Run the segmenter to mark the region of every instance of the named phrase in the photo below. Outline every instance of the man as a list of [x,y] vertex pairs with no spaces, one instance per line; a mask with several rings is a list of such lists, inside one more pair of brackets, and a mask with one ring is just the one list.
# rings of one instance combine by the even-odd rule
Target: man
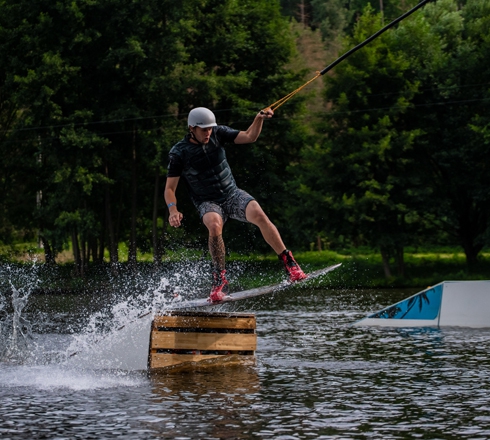
[[213,267],[213,285],[209,302],[221,301],[228,294],[228,282],[225,275],[225,247],[222,235],[223,227],[228,218],[251,223],[258,226],[265,240],[279,256],[292,283],[307,277],[296,262],[291,252],[287,250],[275,225],[271,222],[255,199],[250,195],[237,187],[225,155],[224,144],[239,144],[255,143],[262,130],[263,121],[273,116],[272,110],[260,112],[246,131],[241,131],[217,124],[213,112],[203,107],[192,109],[188,116],[189,133],[170,150],[167,180],[165,190],[165,198],[169,211],[169,224],[174,227],[179,227],[184,216],[177,208],[176,190],[181,176],[185,180],[190,196],[200,215],[202,221],[209,231],[208,245]]

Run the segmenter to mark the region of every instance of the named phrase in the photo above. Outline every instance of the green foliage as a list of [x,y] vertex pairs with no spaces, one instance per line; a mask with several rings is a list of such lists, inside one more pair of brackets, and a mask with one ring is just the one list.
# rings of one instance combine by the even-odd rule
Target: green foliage
[[[213,108],[222,123],[232,123],[239,128],[247,127],[256,112],[298,84],[302,78],[283,69],[294,48],[287,22],[280,16],[278,2],[251,0],[245,5],[231,0],[226,1],[114,0],[63,2],[54,3],[43,0],[32,2],[6,0],[1,3],[0,32],[0,57],[3,67],[0,87],[2,147],[5,153],[2,178],[2,239],[7,241],[11,230],[24,224],[31,228],[38,227],[48,249],[58,252],[72,239],[88,245],[82,257],[90,258],[90,243],[95,241],[98,255],[105,246],[135,238],[139,245],[148,247],[153,211],[162,213],[161,197],[154,198],[164,180],[168,150],[185,132],[185,118],[190,108],[201,105]],[[292,144],[290,153],[279,155],[275,148],[265,147],[295,135],[294,125],[283,120],[251,152],[230,153],[231,161],[263,162],[274,175],[299,147]],[[201,235],[196,216],[190,215],[186,230],[189,239]],[[20,191],[26,194],[23,211],[13,202]],[[251,191],[261,184],[255,180],[259,168],[253,167]],[[18,171],[10,167],[20,156],[22,165]],[[299,108],[301,100],[285,112],[291,114]],[[237,166],[238,176],[248,174]],[[282,190],[281,181],[274,183],[278,191]],[[194,208],[187,202],[186,210],[193,212]]]
[[481,116],[488,114],[488,52],[490,48],[487,32],[473,23],[474,13],[480,14],[476,23],[488,20],[490,9],[478,0],[467,2],[464,8],[459,9],[455,1],[443,0],[435,4],[428,5],[422,13],[399,29],[398,49],[406,47],[409,40],[426,50],[408,51],[407,56],[413,68],[411,76],[422,84],[413,101],[415,108],[407,119],[407,125],[420,128],[425,133],[417,147],[421,184],[431,190],[431,197],[425,200],[424,212],[437,218],[438,226],[460,243],[464,250],[470,266],[476,263],[478,253],[488,242],[490,223],[488,166],[487,168],[488,142],[478,127]]
[[[461,10],[453,0],[442,0],[427,6],[395,29],[384,34],[337,66],[334,73],[326,79],[326,98],[333,109],[319,129],[326,134],[319,144],[302,149],[302,161],[290,169],[298,176],[291,186],[303,203],[300,209],[290,208],[290,214],[294,222],[304,218],[303,243],[311,242],[320,234],[326,236],[330,246],[360,245],[365,244],[381,250],[389,277],[388,261],[395,256],[399,269],[403,273],[403,248],[420,240],[443,241],[462,245],[469,265],[475,264],[478,253],[488,242],[490,213],[488,199],[490,192],[486,156],[488,152],[486,87],[488,80],[488,37],[483,29],[484,17],[489,8],[478,0],[470,1]],[[352,36],[344,39],[344,52],[361,42],[381,28],[380,17],[368,6],[355,26]],[[479,20],[464,19],[466,13],[472,17],[481,14]]]
[[398,0],[382,0],[378,1],[364,0],[309,0],[300,2],[288,0],[282,0],[281,3],[284,14],[295,18],[299,21],[308,25],[315,29],[320,29],[323,38],[328,47],[337,45],[340,38],[346,35],[352,34],[356,24],[366,7],[373,8],[379,14],[383,24],[387,24],[400,16],[418,3],[416,0],[412,0],[401,2]]
[[[70,247],[82,262],[101,260],[109,248],[112,262],[118,261],[117,246],[124,241],[128,254],[156,250],[155,236],[170,254],[182,244],[198,253],[206,247],[205,232],[185,192],[179,187],[179,206],[186,216],[183,229],[167,231],[162,196],[169,148],[185,134],[187,113],[194,105],[212,107],[220,123],[246,130],[256,112],[304,84],[306,73],[286,68],[295,51],[294,33],[287,19],[297,16],[299,2],[252,0],[190,0],[182,3],[170,0],[84,0],[52,2],[45,0],[0,0],[0,241],[12,247],[16,242],[42,240],[47,257]],[[260,139],[254,145],[228,148],[227,154],[239,186],[253,194],[279,228],[287,244],[303,249],[360,249],[364,246],[382,251],[386,278],[391,281],[390,265],[397,262],[400,277],[411,265],[403,259],[403,249],[423,243],[462,245],[469,265],[478,266],[481,250],[490,243],[488,153],[490,142],[490,118],[488,110],[490,65],[490,6],[486,0],[439,0],[428,5],[339,64],[325,79],[325,102],[329,112],[306,118],[307,94],[294,96],[266,123]],[[417,3],[384,0],[382,16],[379,1],[302,1],[309,26],[320,28],[331,50],[338,43],[342,53],[352,48]],[[225,230],[229,252],[270,251],[255,227],[231,221]]]
[[[396,247],[408,242],[407,201],[412,196],[410,192],[412,175],[403,171],[411,164],[407,156],[412,149],[414,141],[420,134],[417,130],[410,131],[397,129],[398,122],[407,108],[416,86],[404,78],[403,73],[411,67],[401,54],[390,53],[387,38],[379,38],[337,68],[336,75],[328,78],[327,98],[336,104],[327,123],[321,129],[327,133],[320,145],[303,150],[303,163],[295,169],[299,175],[297,190],[308,205],[307,218],[315,219],[318,226],[326,225],[329,239],[335,242],[337,237],[348,237],[360,246],[363,242],[375,247]],[[345,47],[355,46],[380,27],[379,18],[368,9],[357,25],[353,36],[345,40]]]

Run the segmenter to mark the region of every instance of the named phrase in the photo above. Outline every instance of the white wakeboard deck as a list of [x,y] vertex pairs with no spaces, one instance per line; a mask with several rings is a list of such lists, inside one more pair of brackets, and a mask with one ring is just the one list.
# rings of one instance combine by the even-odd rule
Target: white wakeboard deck
[[312,272],[308,274],[306,279],[295,282],[296,283],[283,282],[267,286],[264,286],[230,294],[221,301],[211,302],[206,298],[175,302],[165,307],[166,310],[181,310],[191,308],[197,308],[213,306],[259,296],[272,293],[283,290],[289,287],[300,284],[305,283],[318,277],[328,273],[341,266],[342,263],[333,265]]

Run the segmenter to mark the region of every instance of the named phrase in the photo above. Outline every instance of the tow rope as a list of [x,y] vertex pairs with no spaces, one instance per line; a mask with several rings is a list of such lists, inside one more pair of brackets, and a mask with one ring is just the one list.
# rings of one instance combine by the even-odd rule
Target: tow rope
[[432,0],[423,0],[423,1],[381,29],[361,43],[356,46],[345,53],[336,60],[322,70],[321,71],[317,71],[315,76],[304,84],[292,92],[262,110],[261,113],[268,110],[274,111],[300,91],[315,80],[329,71],[349,56],[369,43],[386,31],[401,21]]

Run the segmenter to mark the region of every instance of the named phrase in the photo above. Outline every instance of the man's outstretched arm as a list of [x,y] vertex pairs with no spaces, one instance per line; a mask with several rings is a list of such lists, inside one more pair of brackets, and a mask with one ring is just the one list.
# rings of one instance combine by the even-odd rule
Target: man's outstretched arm
[[257,114],[253,122],[249,128],[245,131],[240,131],[235,139],[234,144],[243,144],[252,143],[256,141],[261,133],[264,119],[271,119],[274,113],[271,109],[267,109]]

